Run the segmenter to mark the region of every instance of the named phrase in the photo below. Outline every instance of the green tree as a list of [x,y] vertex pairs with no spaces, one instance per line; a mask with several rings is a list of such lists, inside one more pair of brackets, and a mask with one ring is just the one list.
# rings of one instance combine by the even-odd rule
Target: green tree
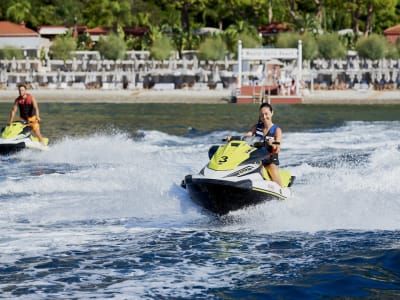
[[24,57],[22,49],[14,48],[16,47],[5,46],[4,48],[0,48],[0,59],[12,59],[14,58],[19,59],[23,59]]
[[98,50],[102,58],[109,59],[113,60],[122,59],[124,58],[126,49],[126,45],[124,41],[121,37],[114,33],[113,33],[109,35],[103,38],[103,37],[100,38],[95,47],[96,50]]
[[230,25],[224,32],[224,39],[227,46],[228,51],[232,53],[237,53],[237,43],[241,39],[243,48],[256,48],[261,46],[262,44],[261,38],[258,35],[256,28],[255,28],[244,21],[239,21],[234,24]]
[[361,58],[365,58],[373,60],[376,60],[381,59],[385,57],[387,53],[387,47],[386,40],[385,38],[381,36],[376,34],[371,34],[373,35],[361,37],[357,42],[356,45],[356,50]]
[[311,60],[317,57],[318,53],[318,45],[315,39],[313,34],[307,33],[301,35],[298,33],[284,33],[279,35],[275,46],[278,48],[298,48],[298,41],[301,40],[302,42],[302,52],[304,60]]
[[43,4],[43,0],[32,0],[32,13],[36,16],[38,25],[42,25],[46,24],[51,25],[63,25],[72,26],[76,23],[84,22],[83,20],[82,13],[84,5],[84,1],[70,0],[47,0],[45,5]]
[[78,35],[77,44],[77,50],[90,50],[92,49],[94,44],[89,34],[85,33],[86,34],[82,34]]
[[6,18],[16,23],[27,22],[29,22],[36,26],[36,19],[34,15],[32,15],[31,10],[31,2],[28,0],[16,0],[12,5],[8,7],[6,11]]
[[205,7],[206,0],[178,0],[172,1],[172,2],[167,0],[173,8],[179,11],[180,13],[181,26],[183,31],[187,33],[189,33],[190,32],[192,28],[191,23],[191,13],[192,11],[199,12],[203,11]]
[[156,40],[155,40],[153,44],[150,49],[150,54],[153,59],[159,60],[163,60],[167,59],[171,57],[171,53],[175,50],[174,49],[171,39],[167,36],[163,35]]
[[72,56],[72,52],[76,50],[77,46],[76,44],[76,40],[73,38],[71,33],[69,33],[63,36],[57,36],[53,42],[50,48],[50,56],[54,59],[60,59],[64,60],[71,59],[73,55]]
[[86,20],[87,25],[92,28],[98,26],[113,27],[116,32],[118,25],[127,26],[125,25],[130,25],[131,20],[130,16],[131,6],[128,0],[115,1],[117,0],[88,0],[87,5],[83,11],[83,15]]
[[390,43],[388,42],[386,46],[387,46],[387,51],[386,58],[391,59],[398,59],[400,58],[400,54],[398,49],[394,43]]
[[337,34],[331,34],[327,33],[329,34],[324,34],[317,37],[317,41],[319,52],[319,56],[326,59],[335,59],[344,58],[346,55],[346,49]]
[[372,29],[374,26],[374,19],[375,15],[381,11],[393,11],[395,8],[397,4],[397,0],[365,0],[366,12],[367,10],[365,25],[365,32],[364,30],[365,35],[368,35],[371,31],[372,33]]
[[199,50],[198,54],[200,59],[207,60],[223,60],[225,57],[227,48],[225,43],[221,36],[219,35],[216,35],[205,38],[205,39],[201,44],[200,42]]

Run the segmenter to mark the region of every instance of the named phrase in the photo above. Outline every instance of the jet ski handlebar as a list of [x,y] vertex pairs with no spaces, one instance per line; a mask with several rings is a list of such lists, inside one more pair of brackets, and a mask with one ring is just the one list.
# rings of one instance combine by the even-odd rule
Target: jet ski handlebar
[[262,140],[259,139],[261,138],[254,136],[228,136],[224,138],[223,137],[222,141],[227,142],[238,140],[243,141],[245,141],[254,147],[259,148],[263,147],[267,143],[268,143],[270,139],[273,139],[273,137],[266,137]]

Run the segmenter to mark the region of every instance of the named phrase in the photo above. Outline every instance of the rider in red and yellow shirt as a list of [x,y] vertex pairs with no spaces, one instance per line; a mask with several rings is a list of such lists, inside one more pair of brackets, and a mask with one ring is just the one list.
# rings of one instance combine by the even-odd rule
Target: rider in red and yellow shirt
[[32,129],[35,135],[39,140],[39,142],[44,143],[43,138],[40,132],[40,117],[39,108],[36,99],[30,94],[26,92],[26,86],[22,84],[18,86],[19,92],[19,96],[14,101],[14,103],[10,113],[10,117],[8,123],[10,125],[13,121],[18,108],[19,109],[20,115],[20,120],[28,122]]

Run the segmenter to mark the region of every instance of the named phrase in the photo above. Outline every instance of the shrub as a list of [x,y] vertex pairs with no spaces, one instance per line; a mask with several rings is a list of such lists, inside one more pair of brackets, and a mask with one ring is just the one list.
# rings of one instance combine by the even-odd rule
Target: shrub
[[13,47],[9,46],[5,46],[5,47],[0,49],[0,59],[13,59],[14,57],[17,59],[23,59],[23,53],[22,49],[20,49]]
[[162,60],[170,58],[171,54],[171,52],[175,50],[174,49],[171,39],[168,36],[162,35],[156,39],[155,40],[152,45],[150,49],[150,54],[151,58],[158,60]]
[[321,57],[325,59],[335,59],[344,58],[346,55],[346,50],[339,37],[337,34],[331,34],[327,33],[329,34],[324,34],[319,36],[317,39],[318,48],[319,52],[319,57]]
[[199,46],[199,58],[205,60],[220,60],[224,59],[227,51],[227,48],[225,43],[221,37],[222,36],[210,36],[212,37],[207,37]]
[[396,46],[395,44],[387,42],[387,52],[385,57],[389,59],[399,59],[400,57],[399,50]]
[[101,37],[95,46],[95,49],[98,50],[102,58],[107,59],[114,60],[123,59],[125,55],[126,47],[126,45],[123,39],[117,35],[113,33],[105,37]]
[[75,39],[69,34],[62,36],[57,36],[53,42],[50,48],[50,56],[54,59],[60,59],[64,60],[71,59],[73,55],[71,51],[75,51],[77,47]]
[[373,34],[367,37],[362,37],[357,41],[356,46],[356,50],[361,58],[365,58],[373,60],[376,60],[381,59],[385,57],[387,52],[387,46],[385,38],[376,34]]
[[279,35],[276,44],[276,48],[298,48],[298,41],[301,40],[302,42],[302,52],[304,60],[311,60],[317,57],[318,53],[318,45],[315,39],[312,34],[308,33],[301,35],[297,33],[284,33]]

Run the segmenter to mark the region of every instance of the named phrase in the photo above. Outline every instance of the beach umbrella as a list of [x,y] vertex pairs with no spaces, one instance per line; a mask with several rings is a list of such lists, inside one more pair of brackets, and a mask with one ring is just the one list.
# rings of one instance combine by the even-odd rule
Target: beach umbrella
[[92,83],[96,83],[97,81],[97,72],[91,72],[90,79],[90,80]]
[[82,63],[82,70],[85,71],[87,70],[87,59],[83,58],[85,59],[83,59],[81,65]]
[[220,82],[221,80],[219,73],[219,69],[218,65],[216,65],[212,74],[212,78],[213,82]]
[[193,62],[193,68],[194,70],[198,70],[199,66],[199,62],[197,57],[195,56],[194,55]]
[[392,70],[392,75],[391,79],[394,81],[396,81],[398,73],[399,72],[395,69]]
[[15,71],[17,67],[16,59],[17,58],[13,57],[11,63],[11,71]]
[[34,81],[33,74],[32,70],[30,70],[27,74],[26,78],[25,79],[26,82],[32,82]]
[[175,69],[175,65],[174,62],[175,60],[171,58],[170,58],[168,62],[168,69],[171,71]]
[[370,75],[371,73],[371,81],[374,82],[377,76],[375,75],[377,75],[375,69],[372,69]]
[[106,83],[107,81],[107,74],[105,70],[103,69],[101,76],[101,79],[102,83]]
[[135,57],[134,59],[134,70],[137,71],[139,70],[139,62]]
[[28,71],[32,68],[31,67],[30,60],[27,58],[26,57],[25,64],[25,70]]
[[136,85],[136,74],[134,70],[131,70],[129,74],[130,74],[130,83],[134,88]]
[[77,69],[77,61],[75,56],[72,60],[71,70],[74,71],[78,70]]
[[6,83],[8,79],[8,76],[4,69],[3,68],[0,72],[0,82],[2,83]]
[[183,63],[182,67],[183,69],[187,69],[187,61],[185,57],[183,57],[182,60],[182,65]]
[[284,64],[283,62],[277,59],[269,59],[271,60],[267,60],[266,63],[268,65],[276,65],[283,66]]

